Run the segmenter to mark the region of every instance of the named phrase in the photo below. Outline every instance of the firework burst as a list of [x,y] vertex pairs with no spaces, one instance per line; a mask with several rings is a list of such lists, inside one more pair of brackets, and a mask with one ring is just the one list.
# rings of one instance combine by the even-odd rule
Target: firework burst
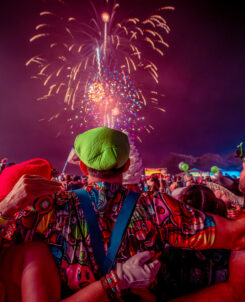
[[[159,104],[159,94],[155,91],[148,91],[142,88],[138,75],[143,73],[149,76],[153,83],[158,84],[158,65],[145,55],[150,50],[162,56],[164,47],[169,47],[162,37],[162,33],[169,33],[169,28],[165,20],[161,15],[162,10],[173,9],[172,7],[163,7],[146,19],[141,20],[134,17],[125,19],[121,22],[117,17],[120,3],[107,1],[103,11],[98,12],[95,6],[92,2],[93,16],[89,22],[83,22],[77,17],[66,16],[50,11],[44,11],[39,14],[44,22],[36,26],[36,33],[29,41],[33,43],[40,41],[47,46],[43,54],[32,57],[26,64],[28,66],[34,64],[38,67],[35,77],[41,80],[47,92],[44,96],[40,97],[39,101],[51,98],[58,98],[63,100],[65,111],[73,112],[67,120],[72,123],[76,121],[80,126],[105,125],[120,129],[124,129],[130,127],[131,131],[140,131],[144,129],[149,132],[153,127],[144,125],[139,121],[144,121],[142,114],[143,108],[148,106],[164,111]],[[58,112],[48,120],[53,120],[62,114]],[[73,125],[69,126],[74,129]]]

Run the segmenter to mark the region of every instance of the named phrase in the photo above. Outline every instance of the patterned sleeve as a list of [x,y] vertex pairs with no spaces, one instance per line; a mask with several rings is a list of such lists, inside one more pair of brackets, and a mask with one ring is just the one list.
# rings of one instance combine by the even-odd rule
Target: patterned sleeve
[[156,194],[153,199],[154,210],[155,214],[156,224],[159,229],[162,240],[176,247],[183,247],[196,249],[198,250],[211,248],[215,240],[215,224],[212,217],[177,200],[165,194]]
[[14,219],[6,223],[0,220],[0,224],[1,246],[8,246],[13,244],[17,242],[21,242],[33,239],[35,232],[44,233],[52,216],[53,212],[53,199],[48,196],[40,197],[36,199],[32,206],[28,207],[27,209],[23,210],[16,214]]
[[10,233],[13,233],[16,228],[16,223],[14,219],[12,220],[7,220],[0,218],[0,242],[3,242],[1,241],[10,237],[11,237]]

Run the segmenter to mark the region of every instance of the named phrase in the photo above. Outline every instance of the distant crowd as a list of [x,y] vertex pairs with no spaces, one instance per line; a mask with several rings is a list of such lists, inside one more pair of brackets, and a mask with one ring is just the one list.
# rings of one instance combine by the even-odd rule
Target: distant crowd
[[[32,207],[18,213],[18,218],[10,218],[0,211],[0,219],[3,253],[8,245],[19,243],[18,235],[26,240],[35,242],[18,257],[26,257],[31,253],[34,258],[34,267],[42,267],[34,273],[26,273],[28,279],[40,280],[36,284],[46,284],[51,298],[51,282],[56,288],[54,299],[46,301],[63,301],[77,295],[81,301],[95,302],[107,297],[104,301],[140,301],[158,302],[172,301],[176,302],[231,301],[245,301],[245,292],[243,285],[245,278],[245,242],[241,239],[245,231],[244,216],[245,174],[241,179],[225,175],[219,170],[215,175],[195,177],[188,171],[173,175],[154,174],[141,177],[137,183],[122,185],[123,179],[122,174],[127,164],[116,170],[109,170],[112,176],[108,177],[103,169],[80,165],[83,175],[73,175],[55,170],[47,160],[32,160],[37,163],[37,168],[29,168],[31,161],[16,166],[16,171],[28,172],[27,179],[19,180],[20,185],[5,193],[3,198],[8,205],[7,193],[12,194],[15,204],[19,206],[19,192],[25,191],[28,200],[33,202],[34,197],[29,197],[31,190],[26,190],[26,185],[40,184],[40,188],[35,185],[33,190],[42,191],[42,186],[50,185],[50,192],[56,193],[53,201],[41,197],[34,200],[34,209],[41,212],[36,216],[37,223],[33,225]],[[94,227],[85,227],[88,218],[81,216],[79,196],[75,198],[72,191],[80,189],[89,193],[90,202],[94,204],[107,248],[109,247],[109,234],[113,233],[113,229],[119,204],[126,202],[125,195],[133,191],[137,202],[132,219],[126,230],[126,237],[122,237],[122,245],[117,256],[118,265],[112,270],[113,262],[105,275],[101,274],[97,259],[93,256],[97,247],[92,246],[88,237]],[[13,276],[11,272],[3,274],[5,266],[12,265],[16,268],[15,262],[10,258],[12,247],[2,256],[2,262],[6,264],[0,271],[0,302],[13,300],[4,300],[12,291],[8,287]],[[0,181],[10,182],[7,170],[16,163],[9,163],[8,158],[2,158],[0,165]],[[37,236],[49,246],[52,258],[44,245],[36,248],[35,233],[40,232],[38,222],[45,221],[42,225],[48,228]],[[49,266],[52,282],[42,278],[42,268]],[[35,296],[35,292],[46,295],[45,290],[30,288],[31,296]],[[24,288],[20,292],[29,293],[29,280]],[[53,256],[59,270],[59,276],[53,266]],[[47,253],[45,261],[41,259],[40,253]],[[45,165],[47,170],[44,179],[42,170]],[[15,250],[13,260],[19,261]],[[37,297],[36,301],[44,302],[47,300]],[[57,288],[61,279],[61,291]],[[34,176],[36,171],[43,177]],[[81,204],[87,198],[83,195]],[[28,295],[23,301],[29,301]],[[37,196],[46,195],[38,192]],[[243,164],[243,173],[245,173],[245,165]],[[229,231],[232,238],[230,243]],[[78,216],[82,223],[78,223]],[[142,292],[142,287],[147,288]],[[124,300],[120,298],[125,295]]]
[[[130,184],[124,185],[135,192],[154,191],[168,194],[179,200],[183,199],[183,195],[187,188],[190,190],[190,187],[204,187],[215,195],[214,197],[224,203],[228,211],[230,217],[235,218],[243,208],[244,196],[239,187],[239,178],[232,177],[219,171],[212,176],[198,176],[194,177],[189,171],[183,173],[183,172],[176,175],[169,175],[166,177],[160,174],[153,174],[147,176],[143,175],[137,184]],[[88,183],[88,179],[86,175],[74,175],[62,172],[61,174],[58,170],[53,169],[53,173],[52,178],[62,184],[62,190],[67,191],[74,190],[87,187]],[[0,174],[6,168],[16,164],[13,162],[9,162],[7,158],[2,158],[0,164]]]

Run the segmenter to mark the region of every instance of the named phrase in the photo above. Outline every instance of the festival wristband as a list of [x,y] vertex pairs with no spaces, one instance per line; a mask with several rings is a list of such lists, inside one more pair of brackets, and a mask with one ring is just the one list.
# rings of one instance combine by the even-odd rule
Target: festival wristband
[[112,271],[105,276],[100,279],[100,280],[105,291],[111,302],[112,301],[120,301],[121,291],[119,287],[119,280],[115,271],[112,270]]
[[5,225],[9,223],[11,221],[13,221],[13,218],[7,217],[3,215],[2,214],[0,211],[0,224]]

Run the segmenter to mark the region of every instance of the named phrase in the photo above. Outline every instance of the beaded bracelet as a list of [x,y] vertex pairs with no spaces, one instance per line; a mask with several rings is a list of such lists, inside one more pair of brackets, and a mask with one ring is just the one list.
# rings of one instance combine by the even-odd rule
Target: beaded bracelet
[[0,223],[3,224],[7,224],[8,222],[13,220],[14,219],[3,215],[2,214],[0,211]]
[[112,271],[100,279],[103,287],[106,293],[110,300],[111,301],[120,301],[121,291],[119,287],[119,281],[117,275],[115,271]]

